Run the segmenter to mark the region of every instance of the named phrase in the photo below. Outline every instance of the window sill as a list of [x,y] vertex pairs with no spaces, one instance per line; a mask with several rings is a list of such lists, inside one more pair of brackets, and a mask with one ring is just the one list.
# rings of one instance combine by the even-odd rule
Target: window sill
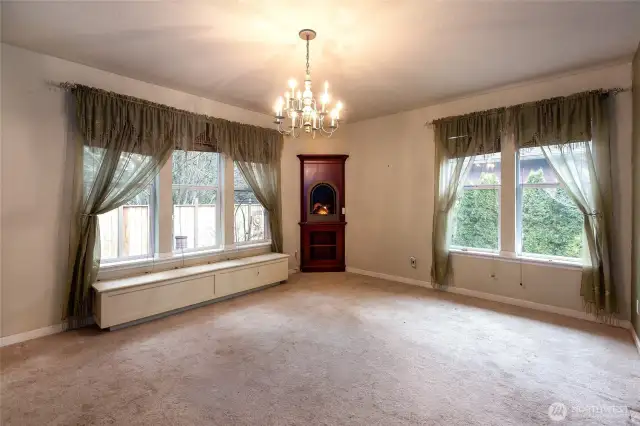
[[496,252],[489,252],[454,249],[450,249],[451,253],[457,256],[464,256],[491,259],[497,259],[502,261],[538,265],[569,269],[582,270],[582,264],[578,261],[573,261],[560,259],[526,256],[520,256],[511,252],[504,252],[500,253]]
[[182,253],[178,252],[167,253],[151,258],[146,258],[105,263],[100,265],[100,272],[107,272],[124,271],[158,265],[165,265],[185,260],[191,260],[205,258],[213,256],[234,253],[240,253],[244,251],[248,251],[259,248],[267,247],[271,247],[271,240],[238,246],[232,245],[224,248],[220,248]]

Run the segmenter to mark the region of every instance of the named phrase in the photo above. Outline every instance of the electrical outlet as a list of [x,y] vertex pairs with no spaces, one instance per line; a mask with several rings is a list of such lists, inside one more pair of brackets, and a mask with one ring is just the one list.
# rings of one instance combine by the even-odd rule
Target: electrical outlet
[[410,256],[410,261],[411,267],[415,269],[416,267],[417,269],[416,258],[412,256],[411,258]]

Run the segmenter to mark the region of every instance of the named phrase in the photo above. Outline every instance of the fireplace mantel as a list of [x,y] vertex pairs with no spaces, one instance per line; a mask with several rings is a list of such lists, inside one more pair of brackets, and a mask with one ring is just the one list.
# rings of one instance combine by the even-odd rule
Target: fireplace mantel
[[309,272],[345,271],[345,258],[344,254],[346,221],[345,212],[345,162],[349,155],[315,155],[297,155],[301,163],[301,211],[300,215],[301,239],[300,247],[301,253],[301,272]]

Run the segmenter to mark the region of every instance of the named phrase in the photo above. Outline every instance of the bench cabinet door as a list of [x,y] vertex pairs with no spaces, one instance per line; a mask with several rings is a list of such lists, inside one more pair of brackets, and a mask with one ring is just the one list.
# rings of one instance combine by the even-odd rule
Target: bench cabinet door
[[217,273],[215,280],[215,297],[217,298],[245,291],[256,287],[258,272],[258,267],[251,267],[249,268],[239,269],[231,271]]
[[101,294],[100,324],[102,328],[120,324],[185,307],[212,299],[214,295],[214,275],[176,282],[160,283],[153,287],[141,288],[110,295],[106,294]]
[[275,283],[282,281],[288,280],[288,261],[281,261],[275,263],[265,264],[258,267],[258,287]]

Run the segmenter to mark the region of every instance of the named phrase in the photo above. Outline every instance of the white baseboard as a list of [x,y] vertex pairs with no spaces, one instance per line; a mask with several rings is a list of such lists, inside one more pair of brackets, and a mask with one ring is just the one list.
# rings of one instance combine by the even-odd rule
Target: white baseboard
[[288,269],[288,275],[291,275],[299,272],[299,270],[297,269]]
[[369,271],[348,267],[346,267],[346,272],[378,278],[417,286],[429,288],[432,288],[430,281],[425,281],[409,278],[397,276],[390,275],[376,272]]
[[640,354],[640,338],[636,332],[632,324],[630,322],[629,325],[629,329],[631,333],[639,354]]
[[15,334],[3,337],[0,338],[0,347],[8,346],[14,344],[19,343],[37,338],[62,332],[66,329],[66,324],[57,324],[33,330],[27,332]]
[[[589,321],[611,325],[627,329],[632,328],[630,321],[619,320],[617,324],[609,324],[604,322],[585,312],[543,304],[535,302],[503,296],[457,287],[449,287],[441,291],[443,291],[502,303],[561,315]],[[346,267],[347,272],[384,279],[387,280],[433,289],[430,282],[409,278],[395,276],[348,267]]]

